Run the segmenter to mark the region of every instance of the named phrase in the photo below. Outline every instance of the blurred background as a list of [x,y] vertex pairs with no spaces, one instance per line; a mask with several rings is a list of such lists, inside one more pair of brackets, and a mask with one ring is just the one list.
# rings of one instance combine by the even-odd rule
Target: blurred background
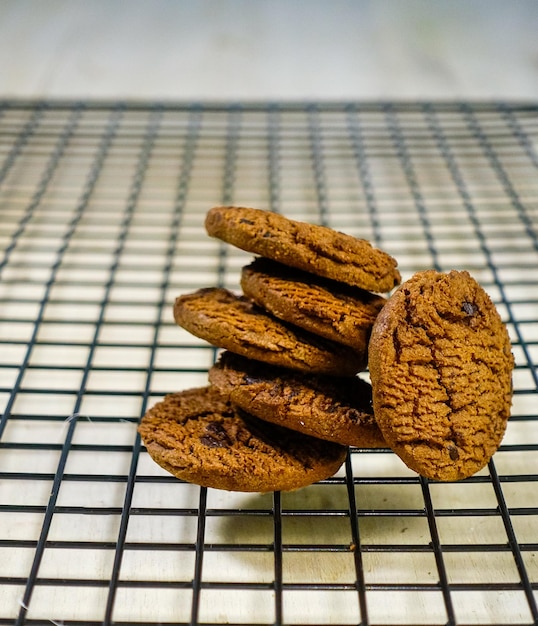
[[0,0],[0,97],[194,100],[355,99],[534,99],[538,97],[538,4],[537,0],[238,0]]

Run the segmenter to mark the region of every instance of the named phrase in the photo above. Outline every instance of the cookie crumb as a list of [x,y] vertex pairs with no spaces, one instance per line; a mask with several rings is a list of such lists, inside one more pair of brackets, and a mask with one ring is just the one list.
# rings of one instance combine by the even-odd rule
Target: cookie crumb
[[459,453],[457,447],[451,444],[448,447],[449,456],[451,460],[455,461],[459,459]]

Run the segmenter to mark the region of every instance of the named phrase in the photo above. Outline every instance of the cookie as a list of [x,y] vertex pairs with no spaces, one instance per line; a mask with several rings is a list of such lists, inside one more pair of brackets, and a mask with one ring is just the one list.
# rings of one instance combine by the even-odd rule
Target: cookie
[[266,423],[242,412],[211,387],[202,387],[168,395],[145,414],[139,426],[139,432],[146,448],[153,460],[170,473],[183,480],[203,486],[234,491],[257,492],[294,490],[332,476],[345,461],[346,447],[325,442]]
[[390,255],[373,247],[368,241],[356,238],[321,225],[315,225],[293,220],[272,212],[251,208],[225,206],[227,207],[215,207],[208,212],[205,222],[207,233],[239,248],[305,271],[375,292],[387,292],[400,283],[400,275],[397,269],[397,263]]
[[508,334],[493,303],[478,283],[465,271],[452,271],[446,274],[431,270],[416,274],[399,288],[381,311],[374,324],[369,346],[369,365],[373,390],[374,415],[387,442],[409,467],[425,477],[443,481],[454,481],[470,476],[485,466],[501,443],[509,416],[512,392],[511,375],[514,363]]
[[297,370],[341,376],[352,375],[364,368],[366,363],[366,355],[359,355],[349,348],[329,341],[285,324],[257,307],[244,297],[240,297],[223,288],[206,288],[177,298],[174,307],[174,316],[177,323],[194,335],[207,341],[213,345],[253,359]]
[[221,394],[246,411],[259,418],[318,438],[348,446],[371,448],[388,447],[373,416],[371,386],[357,377],[339,378],[304,374],[268,365],[225,352],[209,372],[209,380]]
[[385,302],[385,298],[357,288],[306,273],[263,258],[259,258],[241,270],[241,287],[246,296],[278,318],[333,341],[349,346],[361,354],[366,354],[370,333],[374,321]]

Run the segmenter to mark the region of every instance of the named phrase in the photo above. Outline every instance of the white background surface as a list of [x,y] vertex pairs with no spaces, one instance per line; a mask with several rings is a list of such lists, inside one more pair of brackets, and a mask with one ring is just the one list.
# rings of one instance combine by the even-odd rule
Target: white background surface
[[256,100],[263,99],[358,99],[471,98],[534,99],[538,98],[538,2],[534,0],[337,0],[90,0],[1,0],[0,5],[0,96],[47,97]]

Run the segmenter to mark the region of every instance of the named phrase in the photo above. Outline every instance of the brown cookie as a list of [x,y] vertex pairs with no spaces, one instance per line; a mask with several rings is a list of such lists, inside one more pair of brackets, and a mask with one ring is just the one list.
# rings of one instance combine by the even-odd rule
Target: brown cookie
[[445,274],[430,270],[417,274],[401,286],[384,307],[375,322],[370,342],[369,363],[373,391],[374,413],[385,439],[409,467],[425,477],[446,481],[462,479],[473,474],[485,466],[501,442],[509,416],[512,390],[511,375],[514,363],[508,334],[492,301],[476,281],[466,271]]
[[250,358],[296,370],[344,376],[353,375],[365,367],[366,361],[365,355],[359,355],[349,348],[326,340],[286,324],[268,314],[243,297],[239,297],[222,288],[206,288],[177,298],[174,307],[174,316],[177,323],[191,333],[218,347],[223,348]]
[[400,283],[400,277],[395,260],[385,252],[372,247],[368,241],[356,238],[323,226],[310,224],[293,220],[272,212],[251,208],[229,207],[215,207],[208,212],[205,222],[206,229],[209,235],[223,240],[242,249],[282,263],[289,266],[375,292],[387,292]]
[[223,395],[246,411],[262,419],[315,437],[349,446],[368,448],[388,447],[374,419],[371,398],[371,386],[357,377],[338,378],[304,374],[268,365],[225,352],[209,372],[209,380]]
[[259,258],[241,270],[241,286],[246,296],[278,318],[318,335],[350,347],[362,354],[366,354],[372,326],[386,299],[361,289],[312,275],[263,258]]
[[345,459],[346,447],[325,442],[269,424],[240,411],[213,388],[203,387],[168,395],[145,414],[139,426],[139,431],[148,452],[155,462],[180,479],[203,486],[235,491],[265,492],[297,489],[329,477],[339,469]]

